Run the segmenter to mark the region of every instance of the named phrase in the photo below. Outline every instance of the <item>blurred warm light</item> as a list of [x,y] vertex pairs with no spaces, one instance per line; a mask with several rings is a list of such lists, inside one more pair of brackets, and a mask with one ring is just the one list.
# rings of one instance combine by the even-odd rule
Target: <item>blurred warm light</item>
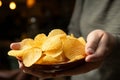
[[26,4],[28,8],[29,8],[33,7],[36,2],[36,0],[26,0]]
[[0,8],[2,5],[2,1],[0,0]]
[[11,10],[15,10],[16,8],[16,3],[14,2],[10,2],[9,7]]

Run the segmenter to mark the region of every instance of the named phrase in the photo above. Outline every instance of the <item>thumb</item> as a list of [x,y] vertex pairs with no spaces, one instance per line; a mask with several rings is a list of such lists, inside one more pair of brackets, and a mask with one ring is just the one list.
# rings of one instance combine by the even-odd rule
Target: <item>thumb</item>
[[20,43],[18,42],[14,43],[12,43],[10,44],[10,48],[14,50],[19,50],[20,48]]
[[[96,30],[92,31],[92,32],[88,34],[87,39],[86,48],[85,46],[85,51],[87,55],[92,55],[96,50],[98,46],[100,40],[103,34],[102,35],[101,30]],[[86,61],[88,61],[87,58]]]
[[100,36],[97,32],[96,34],[96,31],[91,32],[89,35],[88,33],[87,40],[87,41],[85,49],[87,55],[93,54],[95,51],[97,47],[100,40]]

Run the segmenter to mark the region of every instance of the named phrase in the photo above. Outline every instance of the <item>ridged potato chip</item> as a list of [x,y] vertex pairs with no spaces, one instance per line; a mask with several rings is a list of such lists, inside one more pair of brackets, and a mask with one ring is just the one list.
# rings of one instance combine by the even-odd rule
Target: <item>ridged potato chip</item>
[[62,54],[63,52],[63,50],[59,49],[61,50],[56,50],[46,51],[42,54],[45,54],[47,56],[51,56],[55,58],[56,57]]
[[86,43],[86,42],[83,37],[79,37],[78,39],[83,45],[84,47]]
[[20,57],[25,54],[22,52],[25,50],[10,50],[8,53],[9,56],[12,56],[17,57],[15,56]]
[[20,43],[20,47],[21,45],[20,50],[25,49],[23,50],[30,48],[32,48],[34,41],[34,40],[30,38],[25,38],[27,39],[23,39]]
[[51,31],[48,35],[48,37],[51,37],[61,34],[67,35],[63,30],[59,29],[55,29]]
[[[57,54],[53,55],[55,52],[53,51],[46,51],[48,52],[44,52],[43,55],[35,64],[44,64],[42,65],[47,64],[54,64],[61,63],[67,61],[67,60],[63,54],[62,52],[57,52]],[[51,58],[50,60],[48,59]],[[53,53],[52,54],[52,52],[53,52]]]
[[77,56],[81,55],[85,55],[85,51],[84,48],[85,48],[80,41],[76,38],[75,38],[68,36],[66,40],[64,40],[63,49],[64,53],[67,58],[71,60],[75,58]]
[[41,47],[43,51],[54,50],[56,50],[61,49],[62,45],[62,41],[61,41],[59,36],[52,36],[54,37],[47,38],[47,40],[43,43],[42,47]]
[[36,35],[34,39],[34,46],[37,47],[41,48],[42,44],[44,43],[47,38],[48,37],[44,34],[42,33],[37,35]]
[[41,58],[42,54],[42,50],[38,48],[32,48],[24,51],[24,55],[22,57],[23,63],[26,67],[30,67],[31,66]]

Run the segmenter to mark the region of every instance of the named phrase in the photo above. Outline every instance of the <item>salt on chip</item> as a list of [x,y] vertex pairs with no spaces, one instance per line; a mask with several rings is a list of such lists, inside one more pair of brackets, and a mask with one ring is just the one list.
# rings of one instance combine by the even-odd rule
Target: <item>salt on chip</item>
[[75,38],[69,36],[69,37],[66,38],[66,40],[64,40],[63,49],[64,53],[67,58],[71,60],[72,59],[73,59],[77,56],[81,55],[85,55],[85,51],[84,48],[85,48],[80,41]]
[[24,55],[22,57],[23,63],[26,67],[30,67],[31,66],[35,63],[41,58],[42,54],[42,50],[38,48],[32,48],[24,51]]

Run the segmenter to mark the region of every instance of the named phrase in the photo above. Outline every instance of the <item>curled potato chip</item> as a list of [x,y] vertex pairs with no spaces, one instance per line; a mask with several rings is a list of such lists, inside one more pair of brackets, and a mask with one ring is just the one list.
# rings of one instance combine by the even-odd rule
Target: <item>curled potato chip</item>
[[61,49],[62,47],[62,42],[58,36],[55,36],[48,38],[43,44],[41,48],[43,51],[54,50]]
[[84,47],[86,43],[86,42],[83,37],[79,37],[78,39],[83,45]]
[[63,30],[59,29],[55,29],[51,31],[48,35],[48,37],[51,37],[61,34],[67,35]]
[[10,50],[8,53],[9,56],[12,56],[17,57],[15,56],[20,57],[24,54],[23,51],[23,50]]
[[22,57],[23,62],[26,67],[30,67],[32,65],[37,62],[42,55],[42,50],[38,48],[32,48],[28,50],[26,50],[24,51],[24,55]]
[[44,43],[47,38],[47,36],[46,35],[42,33],[43,34],[39,34],[35,36],[34,41],[34,45],[33,46],[41,48],[42,44]]
[[51,56],[43,56],[34,64],[54,64],[58,62],[58,60]]
[[54,64],[59,62],[60,61],[55,58],[51,56],[45,56],[43,59],[43,63],[41,64],[45,63],[43,64]]
[[85,53],[84,47],[85,48],[80,41],[75,38],[69,36],[69,37],[66,38],[68,39],[64,40],[63,49],[65,55],[69,60],[70,58],[70,60],[75,58],[77,56],[86,54]]
[[56,50],[46,51],[42,54],[45,54],[47,56],[51,56],[55,58],[56,57],[62,54],[63,50],[61,48],[60,50]]
[[[66,59],[64,55],[63,56],[62,51],[57,51],[55,55],[55,51],[47,51],[43,53],[43,56],[34,64],[53,64],[60,63],[66,61]],[[52,54],[52,52],[53,52],[53,53]]]
[[72,59],[68,61],[71,62],[78,60],[85,58],[85,56],[83,55],[79,55],[77,56],[76,56]]
[[25,38],[27,39],[23,39],[20,43],[21,48],[19,49],[27,49],[32,47],[34,42],[34,40],[30,38]]

